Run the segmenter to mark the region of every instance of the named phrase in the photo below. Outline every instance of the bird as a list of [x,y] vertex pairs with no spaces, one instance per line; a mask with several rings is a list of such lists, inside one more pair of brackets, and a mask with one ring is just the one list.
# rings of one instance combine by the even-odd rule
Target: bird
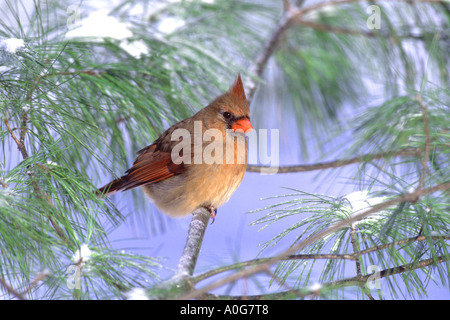
[[248,146],[246,138],[246,133],[253,131],[248,103],[240,74],[236,79],[227,92],[217,97],[212,102],[192,116],[178,122],[167,129],[153,143],[137,152],[137,157],[131,167],[126,171],[124,175],[106,184],[97,191],[101,196],[110,196],[119,191],[126,191],[134,188],[141,187],[144,193],[156,206],[159,210],[171,217],[184,217],[202,207],[208,209],[213,224],[218,208],[225,204],[240,185],[246,171]]

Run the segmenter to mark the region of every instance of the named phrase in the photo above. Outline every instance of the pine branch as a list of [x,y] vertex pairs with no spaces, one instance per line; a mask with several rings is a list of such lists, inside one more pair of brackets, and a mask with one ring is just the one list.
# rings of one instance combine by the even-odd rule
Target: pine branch
[[[280,41],[287,30],[291,27],[294,22],[300,23],[312,27],[331,30],[327,27],[322,26],[301,19],[301,17],[308,13],[322,9],[328,6],[335,6],[352,3],[363,2],[363,0],[341,0],[337,1],[322,2],[308,6],[304,8],[299,8],[303,3],[296,5],[292,4],[288,1],[284,1],[284,13],[278,24],[269,37],[259,54],[256,58],[254,64],[249,68],[250,77],[261,78],[262,75],[268,60],[273,54]],[[257,83],[253,78],[246,82],[247,84],[247,98],[250,104],[251,102],[257,87]],[[419,3],[443,3],[443,0],[418,0]],[[333,31],[340,33],[352,33],[350,30],[334,28]],[[373,2],[407,2],[404,0],[379,0]],[[372,36],[369,32],[368,36]]]
[[192,299],[212,290],[219,287],[242,278],[246,278],[250,276],[269,269],[270,266],[304,248],[343,228],[346,228],[353,223],[369,216],[384,209],[391,207],[399,203],[405,202],[409,202],[413,203],[417,202],[420,197],[427,194],[450,189],[450,183],[444,183],[429,188],[423,189],[380,203],[365,211],[351,216],[347,219],[332,225],[323,231],[309,237],[297,244],[292,246],[280,254],[270,259],[265,262],[247,269],[238,272],[215,282],[200,289],[191,292],[180,298],[183,299]]
[[[18,140],[10,126],[8,120],[4,117],[4,122],[11,136],[17,145],[17,146],[21,153],[24,160],[28,159],[29,157],[28,153],[23,140],[25,136],[26,127],[21,127],[21,136]],[[29,174],[34,191],[38,198],[43,202],[48,201],[53,208],[54,206],[49,196],[44,192],[40,188],[36,180],[33,172],[31,171]],[[47,216],[60,239],[70,248],[73,248],[70,242],[65,235],[63,231],[50,214],[47,214]],[[28,116],[23,116],[23,125],[26,125]]]
[[[363,287],[365,286],[367,282],[372,280],[374,276],[373,274],[362,276],[357,276],[336,281],[332,281],[321,285],[319,289],[315,288],[308,288],[310,287],[289,290],[285,291],[267,294],[238,296],[228,295],[219,295],[207,293],[203,293],[195,298],[197,299],[212,300],[241,300],[245,299],[249,300],[286,299],[298,297],[303,298],[310,296],[316,296],[331,289],[341,288],[354,286]],[[377,275],[378,279],[386,278],[398,274],[414,270],[419,269],[439,263],[450,261],[450,256],[439,256],[437,260],[432,258],[387,269],[380,271]]]
[[[290,255],[282,259],[283,261],[292,260],[315,260],[322,259],[331,260],[329,259],[338,260],[346,260],[357,261],[360,256],[370,253],[383,250],[392,247],[414,242],[424,241],[430,239],[435,241],[444,239],[446,240],[450,240],[450,235],[436,236],[428,237],[421,235],[422,236],[413,237],[395,241],[385,244],[357,251],[356,249],[353,253],[345,254],[296,254]],[[192,278],[191,282],[194,284],[221,273],[234,270],[241,269],[245,267],[252,266],[268,262],[271,258],[258,258],[237,263],[217,268],[203,273]]]
[[428,115],[427,108],[423,101],[421,96],[417,95],[416,99],[421,107],[422,112],[422,116],[424,124],[424,130],[426,138],[425,145],[425,150],[422,162],[422,172],[421,174],[418,188],[419,190],[423,188],[425,180],[425,177],[428,170],[428,162],[430,149],[431,139],[430,140],[429,120]]

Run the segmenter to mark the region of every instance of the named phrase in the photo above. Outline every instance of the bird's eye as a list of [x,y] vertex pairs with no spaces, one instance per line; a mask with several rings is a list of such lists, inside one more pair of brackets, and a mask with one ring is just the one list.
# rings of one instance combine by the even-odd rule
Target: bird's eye
[[232,118],[232,114],[229,112],[224,112],[223,115],[224,119],[228,120]]

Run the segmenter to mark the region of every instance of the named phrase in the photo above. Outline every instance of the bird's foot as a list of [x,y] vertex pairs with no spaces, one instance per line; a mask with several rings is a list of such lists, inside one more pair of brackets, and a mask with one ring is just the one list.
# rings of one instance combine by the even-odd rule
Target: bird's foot
[[210,210],[212,222],[210,223],[212,224],[214,223],[216,215],[217,215],[217,209],[211,206],[209,207],[208,208],[209,212]]

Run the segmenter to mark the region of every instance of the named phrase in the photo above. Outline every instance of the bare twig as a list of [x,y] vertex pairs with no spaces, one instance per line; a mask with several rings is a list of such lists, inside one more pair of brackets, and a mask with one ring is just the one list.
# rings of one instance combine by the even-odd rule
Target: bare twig
[[[249,72],[250,76],[258,78],[261,78],[262,75],[268,60],[273,54],[275,50],[285,33],[294,22],[299,20],[303,16],[308,13],[322,9],[325,7],[358,2],[362,2],[362,0],[341,0],[337,1],[320,2],[300,9],[300,4],[296,6],[288,1],[284,1],[284,13],[278,24],[274,29],[270,36],[263,46],[263,47],[259,54],[256,58],[254,64],[250,67]],[[255,80],[251,79],[250,81],[246,81],[247,97],[250,104],[256,90],[257,84]],[[418,2],[432,2],[441,3],[441,0],[418,0]],[[404,2],[404,0],[379,0],[374,2],[392,1]],[[312,23],[303,20],[303,23],[307,24],[311,27]],[[345,32],[342,29],[338,31]],[[319,27],[316,24],[315,27]]]
[[428,164],[430,148],[431,140],[430,138],[429,121],[428,115],[427,108],[420,95],[417,95],[416,99],[421,107],[422,111],[422,115],[424,124],[424,130],[426,138],[425,143],[425,150],[422,162],[422,171],[419,183],[418,190],[422,189],[424,185],[425,179],[426,174],[428,170]]
[[351,29],[328,25],[306,20],[300,18],[300,17],[295,20],[295,24],[313,29],[319,31],[328,32],[336,34],[341,34],[353,36],[362,36],[370,38],[374,38],[379,37],[388,39],[393,37],[403,39],[409,39],[422,40],[433,37],[435,33],[426,33],[416,34],[409,32],[398,33],[394,35],[388,32],[383,32],[380,30],[376,32],[358,29]]
[[[352,245],[353,251],[354,252],[360,251],[358,249],[358,247],[356,241],[356,224],[354,223],[352,223],[350,229],[350,240]],[[357,259],[355,260],[356,270],[356,274],[360,276],[362,274],[361,271],[361,265],[359,259]]]
[[[192,278],[191,283],[197,283],[205,279],[221,273],[246,267],[257,265],[269,261],[273,258],[258,258],[225,266],[214,269],[201,274]],[[317,260],[321,259],[332,260],[330,259],[337,260],[341,259],[344,260],[355,260],[358,258],[352,254],[296,254],[290,255],[281,260]]]
[[381,34],[379,33],[370,31],[362,30],[354,30],[346,28],[342,28],[340,27],[327,25],[301,19],[296,19],[295,22],[298,25],[305,26],[319,31],[332,32],[330,33],[341,34],[354,35],[361,36],[370,37],[370,38],[379,36]]
[[376,251],[378,251],[394,246],[405,244],[407,243],[423,241],[427,239],[437,240],[442,239],[450,240],[450,236],[446,235],[441,236],[437,236],[427,237],[423,235],[415,237],[413,237],[395,241],[390,243],[385,244],[373,247],[358,251],[353,253],[352,256],[359,256]]
[[36,276],[36,277],[28,286],[25,290],[21,292],[21,295],[25,295],[29,293],[39,282],[44,280],[49,274],[49,272],[50,271],[46,270]]
[[[353,253],[357,252],[359,251],[357,242],[356,237],[356,233],[357,223],[352,223],[350,227],[350,240],[352,245]],[[356,277],[357,276],[362,276],[360,260],[358,256],[355,256]],[[364,285],[361,284],[360,286],[362,290],[370,300],[375,300],[368,290],[365,289]]]
[[261,172],[265,170],[270,170],[275,173],[284,173],[303,172],[328,169],[332,168],[336,168],[353,164],[367,162],[373,160],[385,159],[386,158],[404,156],[412,156],[419,157],[422,153],[422,148],[409,148],[407,149],[374,154],[368,154],[361,156],[353,158],[348,159],[331,161],[327,162],[321,162],[312,164],[285,166],[274,168],[268,166],[252,165],[247,165],[247,172]]
[[[316,3],[308,6],[302,9],[298,12],[298,16],[301,16],[306,14],[307,13],[320,10],[326,7],[331,6],[338,6],[344,4],[349,4],[354,3],[363,2],[363,0],[331,0],[333,1],[328,1]],[[444,3],[444,1],[440,0],[416,0],[412,3],[416,2],[419,3]],[[374,0],[373,2],[379,3],[382,2],[399,2],[408,3],[408,1],[402,0]]]
[[[252,77],[261,78],[264,70],[270,57],[271,57],[282,38],[284,34],[289,28],[297,15],[298,15],[299,9],[293,6],[288,6],[289,10],[286,10],[283,15],[276,27],[275,27],[267,41],[265,42],[261,51],[257,56],[253,65],[249,69],[249,73]],[[249,105],[250,105],[257,87],[257,82],[253,79],[248,80],[250,81],[246,81],[246,94]]]
[[[246,82],[246,86],[247,99],[250,105],[257,87],[257,83],[255,79],[261,78],[268,61],[275,51],[285,33],[293,23],[297,19],[306,13],[321,9],[328,6],[362,1],[360,0],[341,0],[320,3],[312,5],[302,9],[298,8],[302,3],[296,6],[288,1],[284,1],[285,9],[284,13],[280,20],[256,57],[253,64],[249,69],[249,73],[252,78]],[[343,226],[338,224],[317,235],[309,238],[278,256],[264,263],[239,272],[234,275],[218,281],[200,290],[193,292],[181,298],[195,297],[207,292],[212,289],[240,278],[244,278],[255,273],[266,270],[273,264],[291,254],[321,237],[331,233]],[[192,275],[198,255],[207,223],[204,223],[197,232],[191,232],[192,222],[191,224],[185,250],[179,264],[176,274],[185,274]],[[279,168],[279,173],[308,171],[334,167],[338,167],[354,163],[359,163],[366,160],[362,157],[357,158],[313,165],[301,166],[292,166]],[[372,155],[371,160],[384,158],[389,156],[412,155],[416,156],[422,153],[420,149],[407,150],[397,151],[397,153],[387,153]],[[193,256],[189,257],[189,262],[181,264],[182,260],[186,252],[186,248],[192,246],[198,249],[192,252]],[[252,172],[260,172],[265,167],[248,165],[247,171]],[[361,219],[365,216],[361,214],[369,214],[381,210],[378,205],[371,209],[375,211],[368,210],[357,216]],[[404,201],[410,201],[412,195],[408,195],[398,198]],[[386,203],[389,206],[399,202],[395,199]],[[421,195],[417,192],[414,196],[414,202]],[[434,0],[423,0],[420,2],[442,2]],[[422,194],[431,190],[431,188],[421,190]],[[444,188],[442,184],[438,188]],[[449,187],[444,184],[445,188]]]
[[283,3],[284,11],[289,11],[291,6],[290,1],[291,0],[283,0]]
[[52,73],[45,74],[43,77],[55,76],[68,75],[76,76],[77,75],[83,74],[95,76],[100,76],[105,73],[106,73],[106,71],[100,70],[78,70],[74,71],[68,71]]
[[12,287],[1,277],[0,278],[0,285],[2,285],[9,293],[15,297],[20,300],[27,300],[22,294],[18,292]]
[[5,118],[4,117],[4,122],[11,136],[15,142],[18,148],[22,155],[24,160],[28,158],[29,157],[27,151],[23,142],[18,139],[11,128],[7,119]]

